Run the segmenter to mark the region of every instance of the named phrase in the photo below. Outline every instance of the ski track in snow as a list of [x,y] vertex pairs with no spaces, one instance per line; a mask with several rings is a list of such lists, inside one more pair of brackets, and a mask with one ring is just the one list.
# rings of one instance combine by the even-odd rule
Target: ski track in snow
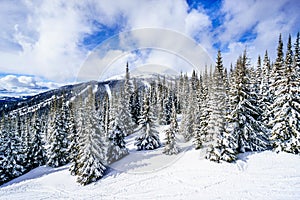
[[[169,156],[162,154],[163,147],[152,151],[136,151],[134,144],[135,135],[127,136],[127,145],[130,151],[129,155],[111,165],[108,174],[100,180],[87,186],[80,186],[76,181],[76,177],[71,176],[68,170],[68,166],[53,169],[49,167],[42,166],[0,187],[0,199],[6,200],[19,199],[124,199],[223,199],[268,199],[272,200],[277,199],[300,199],[300,156],[284,153],[276,153],[269,151],[257,153],[248,153],[240,154],[238,162],[232,163],[216,163],[208,161],[201,156],[201,151],[194,150],[192,146],[192,142],[184,143],[179,143],[181,149],[186,150],[176,156]],[[163,130],[167,127],[160,127],[160,137],[162,142],[164,137]]]

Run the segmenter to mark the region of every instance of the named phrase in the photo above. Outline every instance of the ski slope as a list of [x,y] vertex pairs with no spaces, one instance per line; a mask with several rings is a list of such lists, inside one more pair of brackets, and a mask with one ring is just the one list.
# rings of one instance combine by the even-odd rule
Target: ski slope
[[[239,160],[235,163],[217,163],[211,162],[203,158],[204,152],[194,150],[191,142],[189,143],[178,142],[183,152],[175,156],[169,156],[162,154],[162,148],[151,151],[136,151],[134,145],[134,136],[127,137],[127,144],[131,154],[119,161],[114,163],[103,178],[97,182],[86,186],[82,186],[76,183],[76,177],[70,176],[67,165],[56,169],[44,166],[38,168],[0,187],[0,199],[6,199],[10,200],[17,199],[122,199],[223,199],[268,199],[272,200],[277,199],[300,199],[300,156],[284,153],[276,153],[269,151],[257,153],[245,153],[239,155]],[[163,133],[160,138],[163,139]]]

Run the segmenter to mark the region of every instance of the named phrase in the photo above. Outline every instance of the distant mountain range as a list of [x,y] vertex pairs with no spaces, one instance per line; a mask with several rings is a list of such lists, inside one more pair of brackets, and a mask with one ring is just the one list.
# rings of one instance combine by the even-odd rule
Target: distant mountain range
[[[41,107],[48,101],[51,101],[54,95],[57,96],[65,95],[66,100],[70,100],[70,99],[75,97],[83,91],[90,85],[97,88],[96,97],[100,97],[101,100],[107,92],[107,86],[113,90],[118,90],[123,87],[124,81],[124,76],[115,76],[108,80],[101,82],[93,81],[63,86],[56,89],[49,90],[32,96],[12,97],[0,97],[0,113],[2,112],[7,113],[14,110],[25,108],[25,109],[36,106]],[[157,80],[158,74],[138,74],[131,79],[135,78],[137,83],[139,87],[143,87],[149,83],[153,81]],[[170,76],[172,75],[166,77],[167,80],[173,80],[174,76]]]

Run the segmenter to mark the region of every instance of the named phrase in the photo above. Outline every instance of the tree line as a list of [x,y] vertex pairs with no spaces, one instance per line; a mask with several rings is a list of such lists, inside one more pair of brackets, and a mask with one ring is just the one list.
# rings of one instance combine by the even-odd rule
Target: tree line
[[[259,55],[256,67],[250,66],[246,50],[238,58],[228,71],[223,65],[221,51],[218,52],[215,67],[205,68],[204,72],[197,74],[195,70],[190,77],[183,73],[175,78],[158,77],[150,82],[150,86],[140,84],[137,80],[130,77],[129,67],[127,62],[125,79],[122,88],[112,90],[112,94],[101,98],[95,96],[95,88],[90,86],[70,100],[66,100],[65,96],[54,96],[51,103],[49,112],[40,112],[38,109],[20,113],[16,112],[3,115],[0,122],[0,185],[25,173],[34,168],[45,164],[52,167],[58,167],[70,163],[69,169],[71,174],[77,177],[79,183],[85,185],[104,177],[107,166],[129,154],[124,137],[137,132],[136,143],[137,150],[152,150],[163,146],[163,153],[168,155],[180,153],[176,138],[180,133],[186,141],[192,140],[195,148],[204,150],[207,159],[218,162],[223,161],[231,162],[236,160],[238,153],[271,149],[277,152],[282,151],[299,155],[300,149],[300,72],[299,37],[299,32],[293,49],[290,35],[288,39],[285,57],[283,51],[283,43],[280,34],[277,50],[277,57],[275,62],[271,64],[267,51],[262,59]],[[157,130],[157,125],[169,125],[165,132],[165,142],[160,141]],[[180,123],[177,116],[181,116]]]

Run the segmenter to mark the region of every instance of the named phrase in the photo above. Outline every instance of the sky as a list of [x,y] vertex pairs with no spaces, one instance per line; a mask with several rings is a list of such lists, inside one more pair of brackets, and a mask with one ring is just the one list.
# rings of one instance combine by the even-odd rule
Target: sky
[[[300,27],[299,0],[249,0],[245,1],[231,0],[199,0],[148,0],[88,0],[84,1],[78,0],[0,0],[0,84],[9,79],[11,83],[23,81],[25,86],[40,83],[37,87],[44,86],[41,82],[57,83],[62,84],[93,79],[104,79],[124,72],[127,60],[132,69],[136,69],[141,66],[163,66],[177,71],[188,69],[186,66],[203,68],[203,66],[197,66],[210,64],[209,60],[214,62],[219,48],[222,53],[224,66],[228,68],[246,48],[252,64],[255,65],[258,55],[264,55],[265,50],[268,50],[271,61],[275,59],[278,37],[281,32],[285,44],[290,33],[294,42]],[[92,75],[79,78],[86,70]],[[3,89],[5,84],[1,84],[2,90],[12,88],[11,84]],[[195,61],[198,54],[203,62]],[[94,71],[94,66],[100,68]],[[199,46],[193,46],[193,42]],[[200,53],[206,56],[201,57]]]

